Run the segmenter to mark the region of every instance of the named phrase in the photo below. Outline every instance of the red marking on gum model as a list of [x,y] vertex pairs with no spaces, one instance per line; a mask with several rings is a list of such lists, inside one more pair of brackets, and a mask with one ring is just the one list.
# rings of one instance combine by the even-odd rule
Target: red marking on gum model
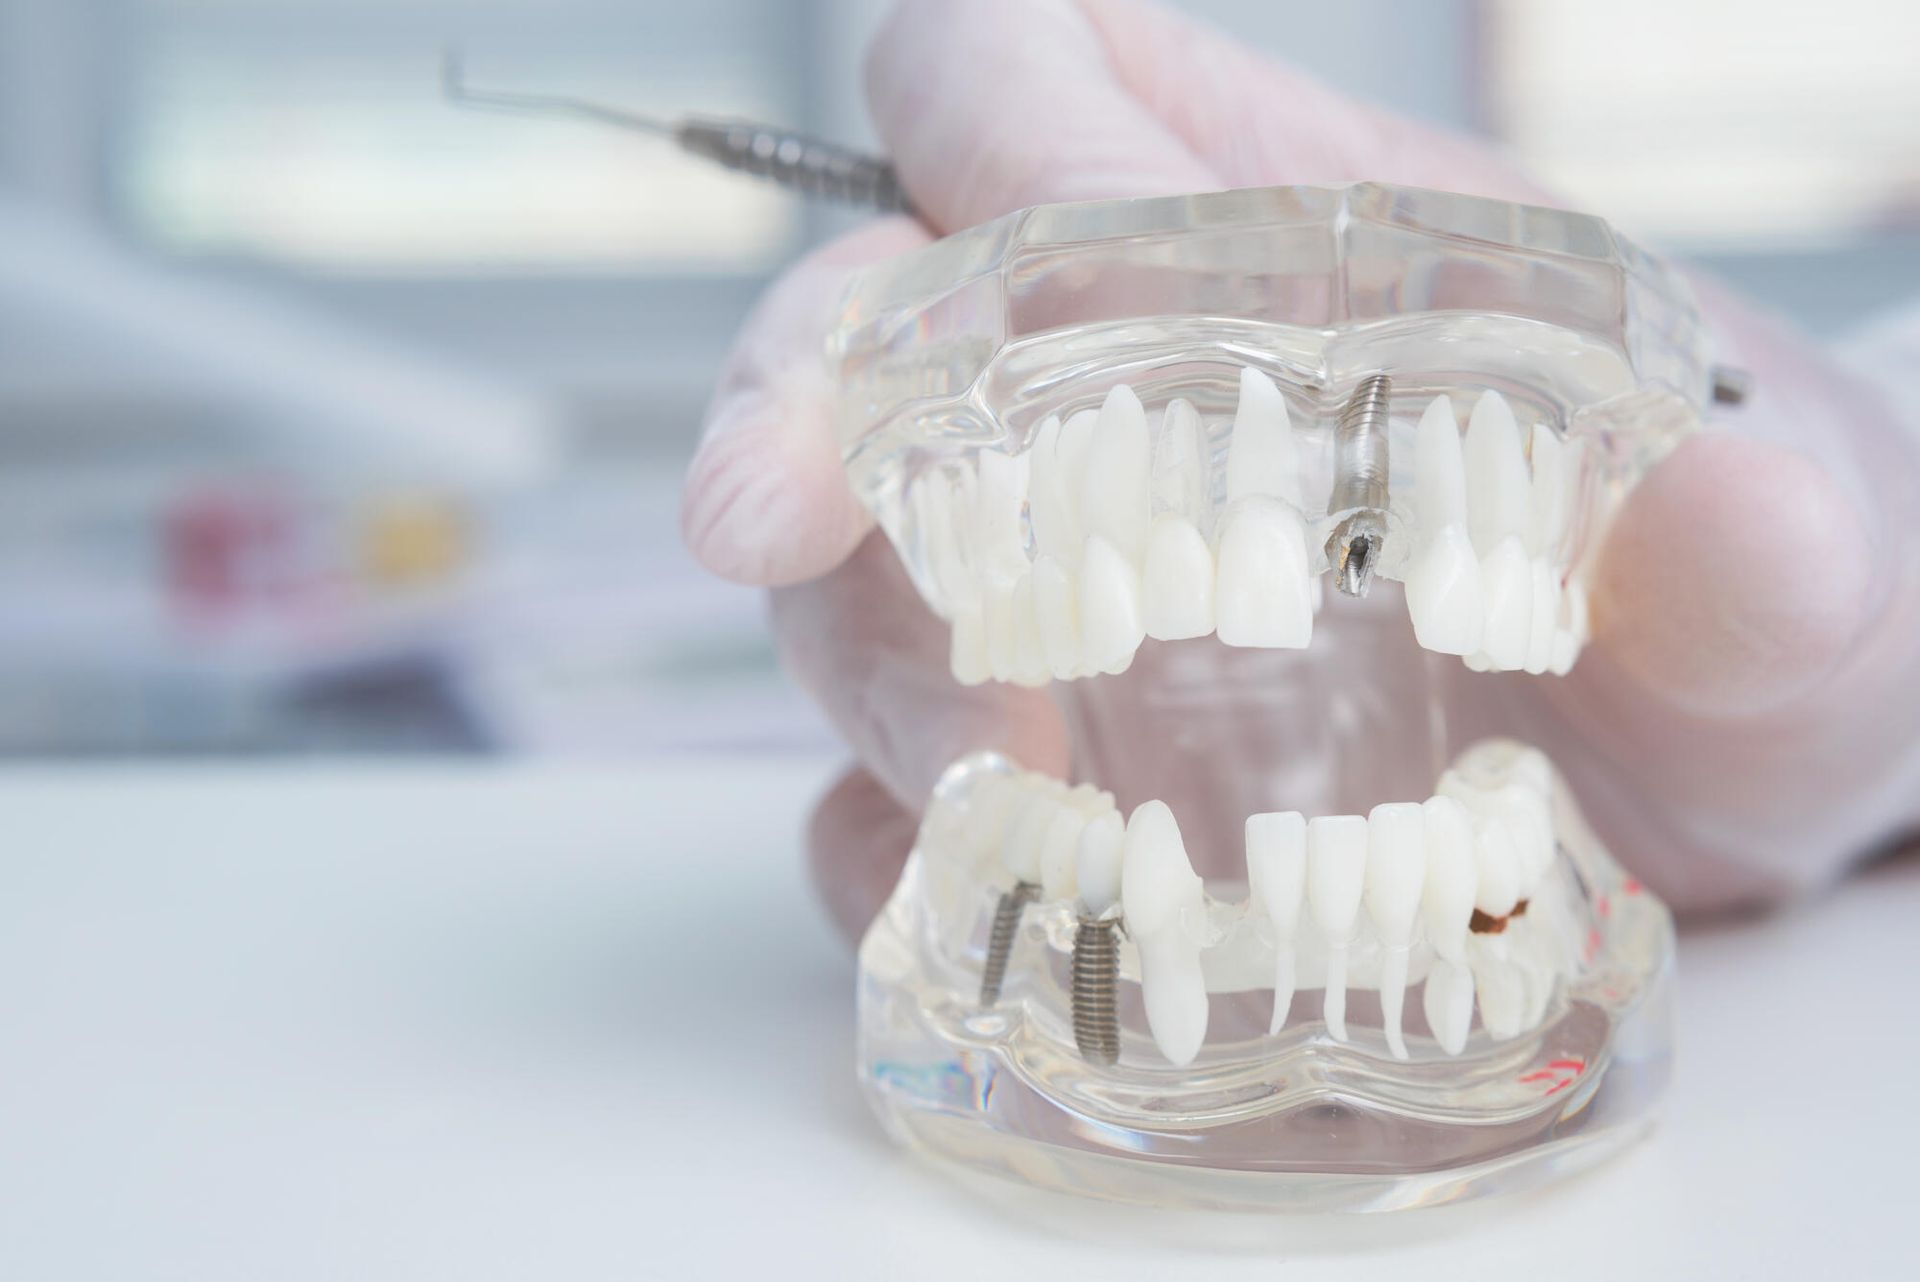
[[1640,894],[1643,890],[1643,886],[1637,879],[1629,877],[1622,882],[1620,889],[1623,894],[1631,896]]

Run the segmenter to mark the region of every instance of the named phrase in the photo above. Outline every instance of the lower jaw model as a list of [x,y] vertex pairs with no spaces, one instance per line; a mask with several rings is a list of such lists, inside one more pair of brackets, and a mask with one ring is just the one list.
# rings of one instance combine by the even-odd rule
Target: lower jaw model
[[1172,1207],[1393,1209],[1525,1186],[1589,1164],[1644,1131],[1667,1074],[1671,918],[1598,844],[1553,765],[1537,749],[1448,724],[1448,683],[1563,675],[1587,643],[1586,576],[1614,509],[1647,467],[1699,420],[1709,379],[1692,307],[1677,281],[1590,218],[1426,192],[1360,185],[1048,207],[967,232],[855,282],[835,342],[848,469],[932,609],[951,624],[954,678],[1050,687],[1074,731],[1076,783],[985,752],[954,762],[935,792],[900,883],[860,948],[860,1068],[871,1101],[897,1138],[961,1166],[1078,1193]]

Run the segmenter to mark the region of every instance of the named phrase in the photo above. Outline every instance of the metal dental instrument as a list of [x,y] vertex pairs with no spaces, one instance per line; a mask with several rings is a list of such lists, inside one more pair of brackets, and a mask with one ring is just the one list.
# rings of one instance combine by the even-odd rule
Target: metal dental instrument
[[1077,925],[1070,961],[1071,1018],[1076,1047],[1089,1064],[1111,1065],[1118,1061],[1119,1043],[1117,996],[1119,977],[1119,922],[1113,918],[1094,918],[1083,913]]
[[635,113],[588,100],[564,96],[475,89],[466,83],[460,49],[449,45],[442,50],[441,83],[443,96],[452,104],[486,110],[571,117],[668,138],[681,149],[730,169],[766,178],[780,186],[805,194],[889,212],[914,212],[890,162],[779,127],[744,121],[689,115],[669,120]]
[[1391,382],[1385,374],[1374,374],[1361,381],[1344,408],[1335,432],[1335,481],[1328,511],[1354,510],[1333,530],[1324,549],[1335,570],[1337,587],[1348,596],[1365,597],[1377,566],[1385,537],[1389,471],[1388,404]]
[[1021,880],[999,897],[990,929],[978,1003],[984,1008],[990,1008],[998,1002],[1025,908],[1039,896],[1040,886]]

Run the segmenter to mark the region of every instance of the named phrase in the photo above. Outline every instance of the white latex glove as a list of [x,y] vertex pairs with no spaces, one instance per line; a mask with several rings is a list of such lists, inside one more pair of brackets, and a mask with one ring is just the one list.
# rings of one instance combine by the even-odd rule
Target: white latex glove
[[[946,627],[926,610],[845,482],[830,421],[831,393],[820,359],[825,320],[851,268],[1012,210],[1045,202],[1260,186],[1371,180],[1552,204],[1550,197],[1482,146],[1349,100],[1195,23],[1137,0],[909,0],[891,15],[868,58],[868,97],[880,134],[927,226],[887,219],[819,251],[777,283],[746,326],[713,402],[684,495],[683,530],[693,553],[717,575],[772,588],[772,621],[785,664],[833,718],[859,762],[822,801],[809,832],[813,868],[829,908],[850,933],[860,930],[890,890],[938,772],[966,750],[996,746],[1033,768],[1066,774],[1069,744],[1060,709],[1047,693],[999,685],[963,688],[949,677]],[[1449,716],[1464,726],[1507,731],[1542,746],[1568,774],[1600,837],[1649,884],[1683,909],[1769,902],[1823,882],[1920,820],[1920,433],[1900,420],[1885,387],[1704,281],[1700,296],[1726,361],[1753,371],[1757,390],[1731,430],[1692,437],[1645,479],[1619,514],[1592,587],[1593,643],[1567,679],[1488,676],[1448,683]],[[1878,348],[1914,376],[1920,341],[1894,336]]]

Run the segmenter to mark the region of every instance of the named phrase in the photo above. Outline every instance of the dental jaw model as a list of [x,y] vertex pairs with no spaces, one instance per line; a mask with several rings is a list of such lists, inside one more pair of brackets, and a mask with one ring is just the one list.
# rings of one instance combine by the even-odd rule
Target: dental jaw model
[[1587,639],[1586,576],[1613,512],[1640,475],[1700,419],[1710,379],[1695,315],[1679,283],[1592,218],[1435,193],[1360,186],[1251,191],[1034,209],[946,240],[856,282],[835,338],[848,471],[932,609],[951,624],[954,678],[1049,687],[1074,731],[1074,784],[983,752],[954,763],[934,795],[900,884],[861,947],[860,1067],[876,1111],[903,1141],[975,1169],[1100,1196],[1182,1207],[1390,1209],[1523,1186],[1594,1161],[1643,1131],[1667,1073],[1670,918],[1598,845],[1553,766],[1535,748],[1450,727],[1446,691],[1503,672],[1550,680],[1574,666]]

